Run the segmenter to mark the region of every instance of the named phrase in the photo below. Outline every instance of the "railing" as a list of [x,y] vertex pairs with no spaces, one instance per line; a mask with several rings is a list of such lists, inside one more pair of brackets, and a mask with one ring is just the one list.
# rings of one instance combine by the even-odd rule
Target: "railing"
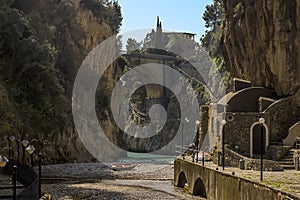
[[38,177],[35,181],[28,186],[19,194],[18,194],[17,198],[21,200],[35,200],[39,199],[39,181]]
[[[175,151],[175,153],[179,154],[176,156],[182,156],[182,157],[184,160],[186,156],[191,156],[192,158],[192,162],[198,162],[199,160],[198,153],[201,152],[197,149],[194,149],[197,147],[193,146],[187,145],[189,146],[176,146],[177,149],[180,149]],[[204,152],[202,152],[202,163],[204,163],[205,159]]]
[[[15,199],[26,200],[35,200],[39,199],[39,180],[36,174],[32,168],[26,165],[25,165],[13,160],[9,161],[11,162],[8,162],[4,170],[4,174],[13,174],[12,179],[13,184],[10,186],[4,186],[0,187],[0,190],[8,189],[12,189],[12,194],[10,195],[6,195],[0,196],[0,199],[12,199],[17,200]],[[16,185],[16,181],[18,181],[24,185],[22,186],[18,186]],[[16,194],[17,190],[18,189],[24,189],[18,194]]]
[[17,190],[17,184],[16,186],[17,180],[17,167],[15,164],[12,169],[12,186],[5,186],[1,187],[1,190],[10,189],[12,190],[12,194],[10,195],[4,195],[0,196],[0,199],[8,199],[13,198],[11,199],[16,200],[17,198],[16,194]]

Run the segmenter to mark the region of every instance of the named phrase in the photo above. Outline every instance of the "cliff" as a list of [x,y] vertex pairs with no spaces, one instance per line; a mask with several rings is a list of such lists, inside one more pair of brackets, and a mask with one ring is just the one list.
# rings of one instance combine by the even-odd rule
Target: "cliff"
[[[53,155],[50,162],[54,160],[61,162],[69,161],[86,162],[93,160],[93,158],[84,147],[74,128],[71,113],[71,98],[74,81],[78,70],[85,57],[90,51],[104,40],[117,33],[112,28],[114,24],[110,24],[108,20],[103,19],[101,15],[97,15],[90,7],[92,6],[81,2],[93,2],[91,1],[69,0],[60,0],[56,1],[48,0],[34,1],[36,5],[33,3],[26,4],[31,6],[31,8],[38,9],[44,16],[42,17],[44,22],[56,27],[55,46],[58,52],[55,66],[59,71],[63,79],[61,82],[65,89],[65,94],[67,97],[67,101],[66,105],[68,114],[68,120],[66,126],[66,130],[62,133],[58,135],[57,139],[51,142],[49,153]],[[109,84],[104,88],[102,88],[102,92],[110,91],[112,86],[115,81],[112,75],[115,68],[111,67],[106,79]],[[113,129],[113,125],[104,119],[103,123],[107,123],[106,128],[109,130]],[[107,150],[107,155],[113,157],[116,155],[110,155],[108,148]],[[105,11],[100,14],[105,15]],[[30,9],[25,11],[27,12],[32,10]]]
[[[29,45],[24,46],[24,52],[27,52],[28,59],[33,70],[27,73],[38,74],[33,77],[34,82],[25,76],[23,84],[27,84],[31,87],[26,86],[17,88],[21,94],[29,95],[27,99],[20,99],[15,93],[16,81],[21,71],[26,69],[26,61],[23,55],[19,56],[17,50],[1,45],[0,50],[5,53],[0,55],[0,59],[1,63],[8,63],[16,57],[21,63],[15,71],[8,71],[5,65],[0,65],[1,74],[0,77],[0,102],[1,116],[0,131],[5,137],[12,135],[16,136],[18,140],[35,138],[42,141],[43,151],[46,156],[44,162],[49,163],[66,162],[86,162],[94,160],[81,143],[73,124],[71,105],[72,101],[71,97],[72,93],[73,85],[77,72],[86,55],[96,46],[109,37],[117,33],[122,21],[120,10],[117,3],[110,3],[106,6],[102,1],[88,0],[16,0],[9,4],[2,3],[11,13],[19,13],[20,16],[14,15],[8,15],[19,19],[23,24],[15,24],[22,37],[11,34],[10,38],[1,38],[1,44],[5,43],[10,39],[17,42],[29,43],[33,41],[38,44],[44,45],[53,50],[53,59],[46,64],[52,69],[51,76],[58,84],[57,87],[62,89],[60,95],[63,97],[55,102],[47,98],[54,97],[58,97],[58,93],[53,93],[48,96],[44,95],[42,99],[49,104],[49,106],[40,101],[41,109],[35,107],[38,101],[32,93],[32,85],[41,86],[37,92],[48,92],[46,87],[47,83],[42,73],[38,73],[37,69],[33,63],[43,62],[35,60],[36,52],[30,52]],[[113,84],[116,80],[118,75],[115,68],[114,64],[105,78],[109,84],[107,88],[103,88],[103,93],[110,91]],[[10,30],[10,23],[2,22],[0,28]],[[64,116],[65,122],[57,117],[60,115]],[[5,146],[5,141],[0,141],[0,146]],[[28,26],[29,31],[20,28]],[[112,129],[112,125],[108,123],[107,128]],[[16,149],[16,143],[13,141],[13,148]],[[10,50],[13,54],[8,54]],[[52,84],[48,84],[53,89]]]
[[222,48],[225,60],[232,76],[237,77],[251,81],[255,85],[275,89],[280,96],[294,95],[300,86],[300,36],[299,32],[300,26],[300,1],[296,0],[263,0],[259,1],[251,0],[223,0],[225,17],[223,25]]

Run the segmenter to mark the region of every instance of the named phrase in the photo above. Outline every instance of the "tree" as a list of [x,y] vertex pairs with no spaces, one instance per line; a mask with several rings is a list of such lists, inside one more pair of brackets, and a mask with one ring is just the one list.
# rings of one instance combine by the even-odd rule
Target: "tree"
[[[32,20],[22,12],[1,1],[0,2],[0,15],[1,21],[0,44],[0,86],[4,87],[7,92],[11,104],[14,110],[8,110],[7,113],[14,113],[15,116],[19,116],[19,120],[23,120],[21,124],[25,124],[32,132],[42,134],[48,134],[50,130],[57,133],[62,132],[65,126],[64,121],[64,102],[63,89],[59,82],[54,65],[56,57],[55,50],[51,44],[43,37],[49,34],[40,30],[46,28],[37,20]],[[38,19],[39,14],[35,12],[34,19]],[[0,121],[6,118],[4,113]]]
[[205,27],[210,29],[214,31],[218,27],[221,25],[221,19],[222,11],[221,13],[222,7],[222,5],[221,0],[214,0],[213,4],[209,5],[206,6],[206,9],[203,15],[203,18],[205,22]]
[[140,42],[140,43],[135,40],[136,39],[130,38],[127,40],[126,49],[128,54],[129,53],[133,51],[140,50],[142,45],[142,42]]
[[123,47],[122,40],[122,35],[118,35],[116,38],[115,46],[116,48],[116,54],[119,55],[120,55]]
[[222,5],[221,0],[214,0],[213,4],[206,6],[206,9],[203,15],[203,19],[205,20],[205,27],[209,30],[206,30],[205,34],[202,36],[200,40],[202,45],[205,49],[209,51],[210,56],[217,61],[217,65],[224,63],[223,61],[223,57],[220,45],[221,37],[222,33],[222,29],[220,28],[222,20]]
[[228,87],[229,75],[226,71],[226,67],[221,47],[222,28],[221,27],[223,19],[224,19],[223,14],[223,5],[221,0],[214,0],[213,4],[206,6],[206,9],[203,15],[203,19],[205,20],[205,26],[207,29],[205,33],[201,38],[200,40],[203,47],[208,51],[210,56],[212,57],[213,64],[210,69],[214,72],[218,72],[218,73],[222,74],[223,82],[224,87]]
[[176,53],[179,53],[186,58],[190,58],[194,56],[195,54],[195,49],[197,44],[194,40],[186,38],[184,34],[180,33],[170,33],[172,34],[168,34],[168,42],[165,47],[168,51]]
[[154,48],[155,44],[155,38],[156,34],[154,29],[152,29],[150,33],[147,33],[143,41],[143,49],[150,48]]
[[115,31],[115,33],[119,32],[120,26],[122,25],[122,21],[123,19],[121,13],[121,8],[117,1],[114,1],[112,6],[110,8],[112,11],[111,10],[109,18],[110,26],[111,26],[113,31]]
[[117,1],[112,2],[107,0],[81,0],[80,2],[82,6],[83,6],[92,11],[93,13],[98,19],[101,23],[104,21],[109,24],[114,33],[118,33],[122,22],[121,8]]
[[206,6],[206,9],[204,13],[202,18],[203,18],[205,22],[205,26],[207,29],[205,33],[200,40],[202,44],[206,49],[210,49],[211,46],[214,45],[219,42],[217,37],[218,33],[220,30],[221,23],[222,9],[222,5],[221,0],[214,0],[213,4],[209,5]]

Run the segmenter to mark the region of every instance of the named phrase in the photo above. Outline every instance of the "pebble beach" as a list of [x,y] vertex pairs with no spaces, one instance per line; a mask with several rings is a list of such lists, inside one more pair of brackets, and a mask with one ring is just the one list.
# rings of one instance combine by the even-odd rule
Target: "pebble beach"
[[98,163],[69,163],[71,164],[51,165],[43,166],[42,171],[44,179],[43,190],[51,195],[53,199],[62,200],[77,200],[85,199],[89,200],[96,199],[113,199],[111,200],[125,199],[201,199],[191,195],[183,193],[182,189],[176,188],[173,185],[173,164],[155,164],[147,163],[139,164],[131,170],[117,171],[112,170],[109,163],[104,164]]

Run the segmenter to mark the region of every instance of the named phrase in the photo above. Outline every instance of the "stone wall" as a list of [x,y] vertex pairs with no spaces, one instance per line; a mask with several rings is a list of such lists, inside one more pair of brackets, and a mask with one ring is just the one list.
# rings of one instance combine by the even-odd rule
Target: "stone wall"
[[[240,160],[242,160],[244,161],[244,165],[246,170],[260,170],[260,159],[254,159],[243,156],[227,148],[225,148],[225,165],[227,166],[236,167],[240,167]],[[283,169],[281,165],[275,161],[264,159],[263,162],[263,170],[266,171],[283,171]]]
[[[200,194],[205,194],[208,200],[230,199],[231,200],[254,200],[252,199],[261,200],[270,199],[274,200],[295,199],[299,199],[299,197],[289,194],[267,186],[259,183],[242,178],[233,175],[225,174],[225,173],[208,168],[199,164],[196,164],[189,161],[180,159],[176,159],[174,165],[174,185],[177,186],[185,187],[184,176],[186,179],[187,189],[189,193],[194,194],[199,194],[199,189],[201,190]],[[201,184],[197,184],[200,182]]]
[[[225,166],[235,167],[240,168],[241,166],[241,159],[243,163],[244,161],[243,168],[246,170],[255,170],[259,171],[260,169],[260,159],[254,159],[243,156],[235,152],[227,147],[225,147],[225,156],[224,158]],[[277,162],[272,160],[269,160],[264,157],[263,164],[263,170],[266,171],[283,171],[283,169],[281,165]],[[222,166],[222,152],[219,147],[212,151],[213,156],[212,157],[212,162],[217,165]]]
[[[226,112],[225,118],[222,110],[219,110],[217,105],[211,104],[210,106],[202,108],[202,118],[209,118],[207,119],[201,119],[201,125],[200,138],[205,136],[207,133],[209,136],[209,144],[216,138],[220,141],[224,132],[225,144],[231,149],[244,156],[251,157],[261,151],[259,146],[260,142],[260,125],[258,121],[259,116],[264,118],[265,122],[263,125],[263,131],[266,132],[264,148],[268,158],[277,160],[284,156],[289,148],[282,147],[282,140],[287,137],[289,128],[300,120],[300,113],[298,112],[300,109],[300,91],[295,94],[295,95],[278,100],[272,103],[261,113],[257,111],[251,112],[231,112]],[[222,126],[221,122],[223,118],[227,121],[222,131]],[[245,99],[243,102],[247,102]],[[213,141],[217,143],[217,140]]]
[[275,102],[275,103],[271,104],[264,112],[266,113],[270,113],[270,137],[270,141],[280,141],[282,142],[288,135],[288,131],[290,127],[300,120],[300,89],[294,96],[288,97]]
[[268,158],[272,159],[273,160],[278,160],[287,154],[287,152],[292,148],[289,146],[274,145],[270,145],[268,148],[268,153],[267,151]]
[[[250,129],[253,124],[257,122],[258,122],[258,113],[231,113],[227,112],[226,115],[227,122],[224,128],[225,140],[225,144],[228,144],[230,148],[245,156],[249,157],[250,155]],[[269,118],[268,114],[262,114],[262,117],[264,117],[266,121],[265,122],[268,127],[269,122],[268,118]]]

